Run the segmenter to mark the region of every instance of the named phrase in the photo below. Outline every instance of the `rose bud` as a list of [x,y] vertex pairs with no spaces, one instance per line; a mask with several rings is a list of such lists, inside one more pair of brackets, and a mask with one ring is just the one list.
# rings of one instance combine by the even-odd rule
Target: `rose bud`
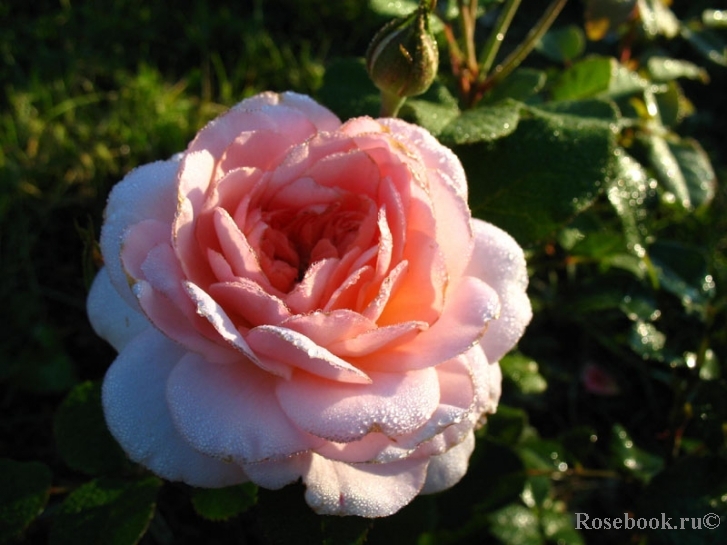
[[382,113],[394,116],[406,97],[422,94],[429,88],[437,73],[438,65],[438,51],[437,44],[429,28],[429,8],[422,4],[418,9],[408,16],[394,20],[385,25],[374,37],[366,53],[367,70],[372,81],[382,92]]

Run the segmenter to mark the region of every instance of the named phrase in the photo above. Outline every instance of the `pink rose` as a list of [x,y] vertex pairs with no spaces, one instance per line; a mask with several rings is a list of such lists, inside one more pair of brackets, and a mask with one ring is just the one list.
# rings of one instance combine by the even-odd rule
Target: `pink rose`
[[100,241],[106,264],[96,278],[87,303],[93,328],[120,352],[104,379],[103,402],[109,428],[130,457],[164,478],[203,487],[222,487],[250,480],[265,488],[279,488],[300,478],[307,487],[306,500],[318,513],[375,517],[391,515],[418,495],[449,488],[463,476],[474,444],[473,430],[499,401],[501,378],[497,361],[518,341],[532,313],[525,292],[527,277],[522,251],[512,238],[494,226],[470,217],[464,171],[456,157],[425,130],[397,119],[355,118],[343,124],[329,111],[303,95],[266,93],[247,99],[202,129],[182,155],[135,169],[110,194]]

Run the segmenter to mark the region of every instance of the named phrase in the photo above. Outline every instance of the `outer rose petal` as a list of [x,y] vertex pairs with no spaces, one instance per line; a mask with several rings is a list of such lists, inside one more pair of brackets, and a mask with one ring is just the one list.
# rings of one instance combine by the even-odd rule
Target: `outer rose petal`
[[465,440],[445,453],[440,455],[431,457],[427,472],[426,481],[421,491],[422,494],[429,494],[441,491],[449,488],[461,480],[467,470],[469,459],[474,449],[475,443],[474,433],[470,431]]
[[95,332],[110,343],[119,352],[135,337],[140,333],[151,326],[145,316],[130,306],[119,294],[111,283],[106,267],[97,274],[90,291],[87,302],[87,312],[92,326]]
[[174,481],[183,481],[194,486],[214,488],[229,486],[247,481],[244,471],[235,464],[210,457],[195,450],[180,435],[173,424],[166,401],[165,391],[168,378],[178,360],[184,356],[185,350],[152,328],[148,328],[126,346],[107,373],[103,385],[103,405],[109,428],[131,459],[144,465],[163,478]]
[[111,190],[105,212],[105,219],[100,238],[100,244],[109,277],[119,293],[132,308],[138,308],[136,297],[132,294],[120,258],[124,235],[129,227],[144,220],[154,219],[170,225],[174,216],[177,199],[176,190],[176,177],[179,161],[173,160],[161,161],[144,165],[133,170]]
[[410,459],[384,464],[349,464],[328,460],[313,453],[309,470],[302,478],[307,487],[306,501],[318,514],[333,515],[354,515],[371,518],[387,516],[394,513],[410,502],[419,492],[425,480],[428,459]]
[[526,264],[522,249],[510,235],[495,226],[474,218],[475,246],[471,261],[464,274],[478,277],[494,288],[498,294],[502,303],[499,319],[490,323],[481,343],[490,362],[499,361],[519,340],[532,317],[532,309],[525,290],[528,283]]
[[196,449],[211,456],[234,460],[241,464],[280,459],[318,447],[324,441],[296,428],[277,403],[274,388],[278,378],[260,370],[250,362],[242,360],[234,364],[222,365],[212,365],[197,354],[188,353],[174,369],[168,381],[166,394],[172,417],[182,436]]

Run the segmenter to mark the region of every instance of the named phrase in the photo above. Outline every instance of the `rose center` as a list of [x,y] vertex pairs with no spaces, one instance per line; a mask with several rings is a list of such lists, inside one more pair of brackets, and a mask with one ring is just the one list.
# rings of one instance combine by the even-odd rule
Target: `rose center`
[[288,293],[304,276],[311,264],[324,259],[342,257],[354,242],[364,214],[358,210],[344,210],[339,202],[329,205],[298,210],[276,210],[263,212],[262,219],[266,227],[259,244],[259,256],[263,270],[275,288]]

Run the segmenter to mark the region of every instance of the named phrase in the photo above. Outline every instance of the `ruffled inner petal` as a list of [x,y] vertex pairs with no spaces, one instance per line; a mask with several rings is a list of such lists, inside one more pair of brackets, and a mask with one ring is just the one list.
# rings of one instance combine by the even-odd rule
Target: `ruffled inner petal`
[[[260,326],[251,330],[245,338],[264,367],[268,362],[277,365],[281,364],[300,369],[318,377],[346,383],[363,384],[370,383],[371,379],[364,373],[346,361],[336,356],[307,337],[299,333],[283,327],[273,326]],[[295,381],[299,380],[296,375]]]
[[477,278],[465,277],[453,290],[439,319],[428,329],[419,333],[413,341],[389,351],[384,351],[367,358],[361,358],[358,362],[362,369],[369,371],[379,370],[398,371],[409,369],[418,369],[439,364],[467,351],[479,341],[489,323],[499,315],[500,303],[497,294],[492,288]]

